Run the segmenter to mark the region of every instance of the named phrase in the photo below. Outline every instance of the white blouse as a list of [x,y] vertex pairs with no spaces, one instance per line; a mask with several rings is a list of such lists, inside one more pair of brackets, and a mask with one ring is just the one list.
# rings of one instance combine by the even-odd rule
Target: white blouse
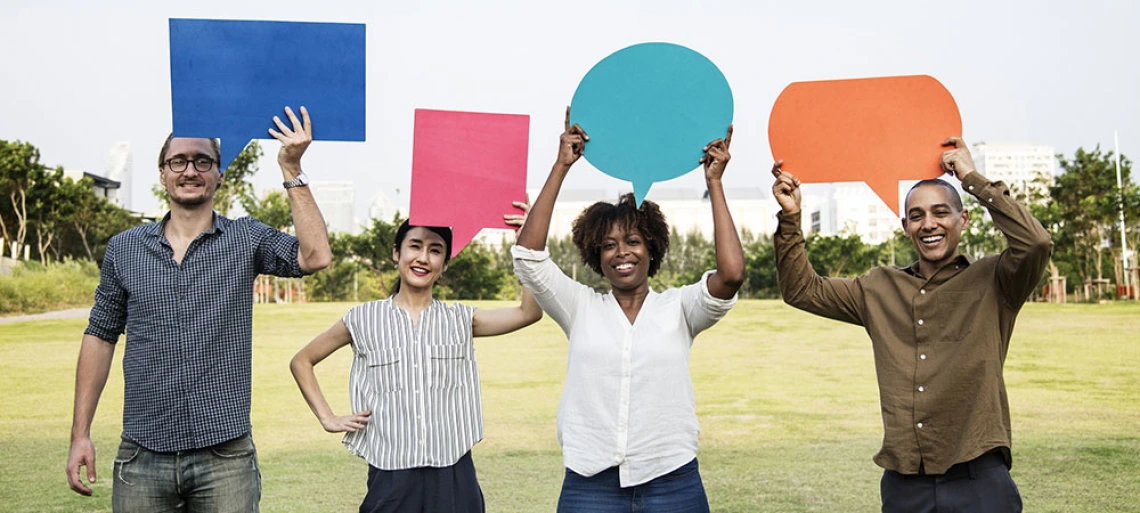
[[543,310],[560,325],[569,338],[568,370],[556,422],[566,468],[587,477],[617,465],[622,488],[649,482],[696,458],[699,428],[689,367],[689,352],[695,336],[716,323],[735,305],[736,297],[724,301],[709,294],[707,280],[713,271],[706,272],[698,283],[657,293],[651,289],[634,323],[630,323],[612,293],[600,294],[568,277],[550,260],[548,251],[535,251],[515,245],[512,249],[515,271],[520,280],[535,295]]

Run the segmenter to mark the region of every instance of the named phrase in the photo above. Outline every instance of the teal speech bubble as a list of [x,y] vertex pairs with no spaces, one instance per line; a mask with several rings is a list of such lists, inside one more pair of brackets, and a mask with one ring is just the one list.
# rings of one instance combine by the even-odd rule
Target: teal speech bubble
[[607,175],[631,182],[639,206],[654,182],[676,178],[698,168],[706,143],[725,136],[733,116],[733,97],[728,82],[715,64],[698,52],[676,44],[655,42],[638,44],[619,50],[600,61],[582,78],[571,102],[571,122],[579,124],[589,137],[583,155],[592,165]]

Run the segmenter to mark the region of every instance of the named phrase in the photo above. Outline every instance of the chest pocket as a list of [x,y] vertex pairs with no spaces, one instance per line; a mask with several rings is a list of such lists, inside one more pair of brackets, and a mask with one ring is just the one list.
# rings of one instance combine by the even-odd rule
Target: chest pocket
[[472,360],[469,353],[470,349],[467,345],[458,344],[454,345],[430,345],[430,361],[432,376],[430,387],[440,389],[451,389],[464,387],[471,379],[472,365]]
[[373,350],[365,354],[366,380],[373,390],[381,394],[401,390],[403,386],[401,358],[401,352],[393,349]]
[[981,312],[982,304],[980,291],[946,291],[940,293],[935,300],[938,304],[936,311],[936,322],[935,326],[938,329],[935,342],[948,343],[957,343],[967,339],[971,334]]

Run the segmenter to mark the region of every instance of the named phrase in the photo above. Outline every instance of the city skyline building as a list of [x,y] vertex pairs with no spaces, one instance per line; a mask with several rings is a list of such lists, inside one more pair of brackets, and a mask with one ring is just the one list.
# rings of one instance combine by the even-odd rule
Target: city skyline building
[[360,230],[355,214],[355,185],[353,180],[314,180],[309,183],[311,193],[323,216],[330,233],[342,233],[357,234]]

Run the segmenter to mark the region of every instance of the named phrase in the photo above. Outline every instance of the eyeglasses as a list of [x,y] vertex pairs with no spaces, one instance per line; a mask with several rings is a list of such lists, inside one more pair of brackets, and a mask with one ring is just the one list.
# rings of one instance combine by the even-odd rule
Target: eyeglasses
[[200,156],[191,160],[181,157],[175,157],[164,161],[164,165],[168,167],[171,172],[178,173],[184,172],[191,161],[196,171],[201,172],[207,172],[214,168],[214,164],[218,162],[210,157]]

